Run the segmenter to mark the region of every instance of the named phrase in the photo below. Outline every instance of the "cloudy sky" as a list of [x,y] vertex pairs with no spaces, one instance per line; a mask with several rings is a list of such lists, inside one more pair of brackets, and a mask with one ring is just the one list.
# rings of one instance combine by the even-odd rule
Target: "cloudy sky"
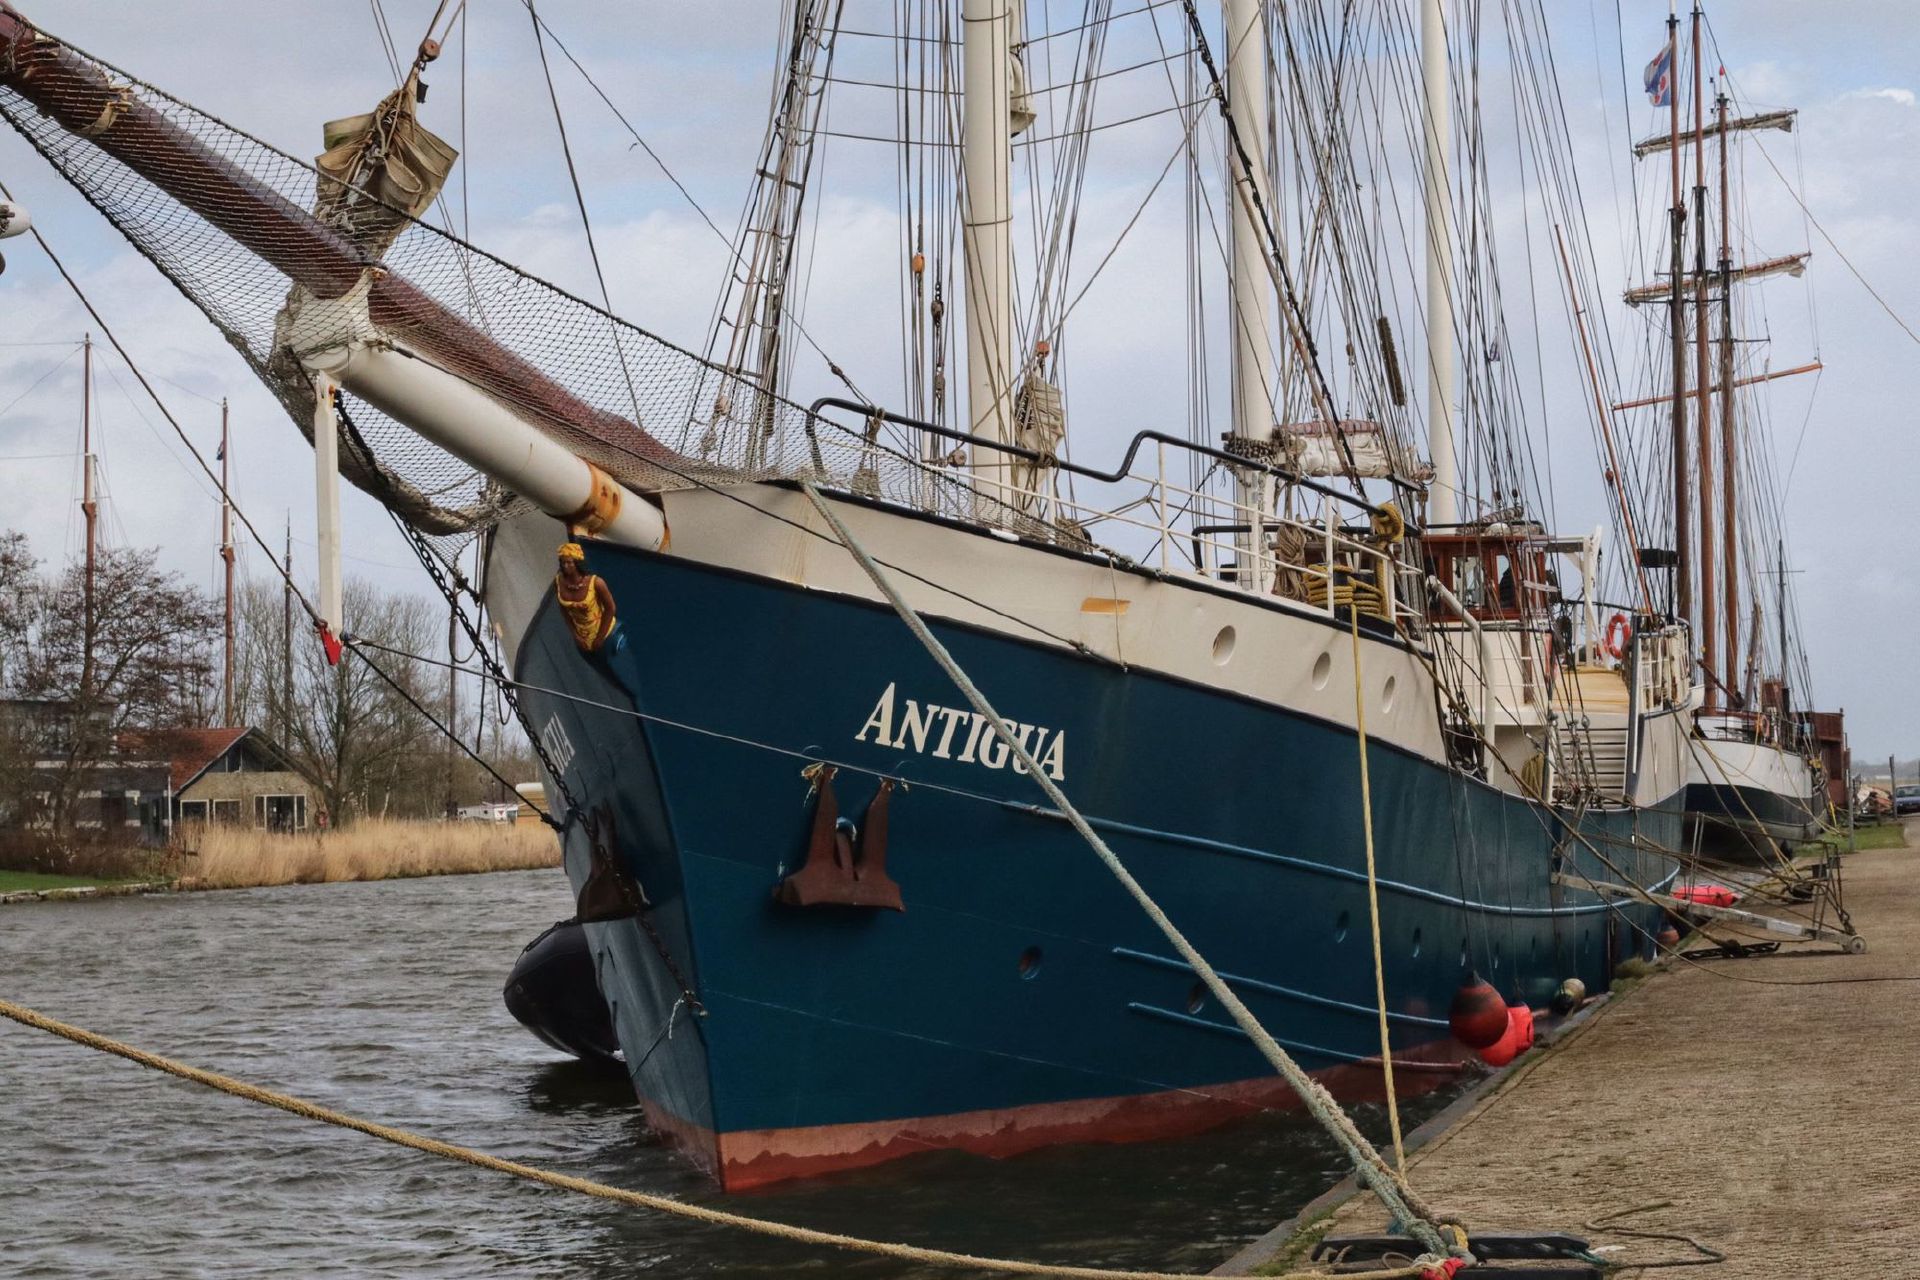
[[[1816,232],[1758,153],[1747,152],[1742,249],[1783,253],[1813,248],[1812,282],[1770,285],[1752,313],[1760,343],[1746,359],[1778,369],[1820,358],[1826,373],[1778,384],[1766,401],[1764,433],[1786,487],[1790,549],[1820,704],[1845,707],[1860,759],[1920,751],[1920,689],[1905,670],[1920,612],[1910,507],[1920,492],[1920,457],[1908,419],[1920,385],[1920,352]],[[1889,1],[1833,7],[1746,0],[1713,11],[1719,53],[1744,103],[1800,107],[1800,131],[1766,136],[1766,154],[1800,186],[1812,215],[1891,308],[1920,330],[1920,57],[1906,5]],[[393,82],[367,3],[335,0],[331,30],[316,27],[314,5],[208,0],[169,4],[25,0],[22,10],[63,37],[298,155],[315,153],[321,121],[368,109]],[[773,77],[777,7],[771,0],[541,0],[541,13],[715,221],[731,229],[748,188]],[[223,395],[233,402],[237,497],[274,536],[291,519],[296,560],[311,573],[312,479],[306,444],[213,330],[10,130],[0,133],[0,177],[33,214],[210,457]],[[465,159],[475,241],[584,295],[595,292],[521,0],[472,0]],[[25,529],[48,561],[78,549],[79,338],[89,323],[30,242],[11,241],[0,292],[0,524]],[[727,259],[725,246],[567,66],[555,72],[616,311],[688,346],[701,347]],[[1102,459],[1101,442],[1185,420],[1181,212],[1172,187],[1153,201],[1086,301],[1070,384],[1079,457]],[[1636,214],[1624,144],[1654,125],[1644,94],[1620,88],[1659,47],[1665,5],[1624,0],[1624,42],[1611,3],[1553,0],[1555,55],[1582,173],[1597,272],[1626,280],[1659,184],[1646,180]],[[899,384],[897,232],[891,149],[856,143],[828,151],[834,190],[822,203],[806,312],[808,327],[870,396],[895,398]],[[107,489],[105,536],[116,544],[157,547],[164,565],[210,585],[216,580],[217,509],[207,485],[116,358],[100,353],[95,422]],[[1078,260],[1092,266],[1143,199],[1179,128],[1169,118],[1099,134]],[[1585,402],[1569,402],[1537,423],[1554,476],[1555,519],[1568,530],[1602,523]],[[348,490],[348,571],[419,585],[409,554],[376,507]],[[450,138],[459,135],[457,48],[431,74],[426,123]],[[1102,97],[1103,118],[1166,105],[1170,86],[1132,78]],[[435,0],[381,0],[400,46],[417,43]],[[1619,306],[1607,321],[1629,377],[1642,359],[1644,323]],[[846,43],[840,74],[887,73],[886,41]],[[888,31],[893,3],[848,0],[847,27]],[[832,390],[820,367],[796,375],[801,399]],[[887,109],[850,91],[836,123]],[[1175,39],[1177,8],[1160,16],[1163,33]]]

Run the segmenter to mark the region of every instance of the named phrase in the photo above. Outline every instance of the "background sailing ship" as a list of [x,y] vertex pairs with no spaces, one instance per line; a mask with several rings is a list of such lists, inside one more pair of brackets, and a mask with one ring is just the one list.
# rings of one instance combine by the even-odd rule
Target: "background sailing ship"
[[1684,33],[1678,13],[1668,17],[1666,43],[1646,68],[1645,85],[1653,105],[1666,111],[1666,129],[1634,144],[1635,159],[1664,161],[1669,173],[1660,247],[1665,250],[1664,279],[1625,292],[1628,305],[1659,312],[1665,348],[1665,392],[1612,405],[1614,413],[1645,413],[1666,419],[1670,454],[1673,611],[1694,624],[1704,703],[1697,714],[1686,801],[1696,850],[1710,828],[1729,828],[1770,851],[1812,837],[1828,813],[1829,797],[1819,738],[1841,736],[1793,703],[1793,690],[1805,695],[1810,683],[1805,655],[1793,645],[1781,501],[1768,450],[1755,447],[1766,386],[1778,379],[1819,373],[1819,358],[1775,368],[1764,310],[1741,293],[1770,278],[1803,275],[1812,250],[1782,254],[1753,249],[1751,232],[1735,235],[1737,148],[1757,131],[1792,131],[1796,111],[1736,103],[1724,65],[1712,74],[1701,7],[1694,6]]
[[[1538,14],[1450,31],[1438,3],[1354,10],[1152,5],[1032,30],[1005,0],[900,9],[878,80],[843,56],[871,36],[832,5],[789,5],[772,121],[705,354],[679,349],[422,222],[456,158],[418,119],[422,59],[373,114],[332,124],[312,167],[6,15],[0,112],[222,328],[316,444],[325,549],[338,553],[336,473],[388,505],[481,639],[497,637],[523,724],[542,751],[575,885],[591,898],[594,968],[637,1091],[655,1121],[734,1187],[946,1146],[1004,1154],[1057,1140],[1175,1133],[1287,1100],[1288,1091],[1034,784],[1056,782],[1242,997],[1308,1067],[1351,1096],[1381,1088],[1380,1009],[1407,1089],[1438,1081],[1458,1057],[1446,1010],[1473,971],[1511,999],[1542,1004],[1567,977],[1600,989],[1622,957],[1651,951],[1655,889],[1676,876],[1695,699],[1687,625],[1637,556],[1636,493],[1612,466],[1614,540],[1552,532],[1534,444],[1579,416],[1611,456],[1605,359],[1573,397],[1524,386],[1506,352],[1541,335],[1508,324],[1492,172],[1471,69],[1493,38],[1511,60],[1546,49]],[[1181,134],[1153,189],[1178,172],[1188,217],[1187,314],[1169,319],[1168,352],[1184,350],[1189,421],[1106,426],[1117,467],[1068,455],[1078,213],[1108,82],[1133,73],[1164,79]],[[864,81],[894,95],[900,200],[901,399],[877,407],[835,361],[840,394],[800,407],[796,364],[823,355],[795,312],[822,140],[845,134],[829,93]],[[1530,62],[1521,166],[1534,177],[1580,343],[1600,299],[1551,64]],[[587,653],[553,601],[554,548],[574,533],[617,605],[617,632]],[[893,588],[1008,719],[980,711],[887,601]],[[323,564],[318,619],[340,637],[337,565]],[[477,537],[485,571],[474,588],[451,569]]]

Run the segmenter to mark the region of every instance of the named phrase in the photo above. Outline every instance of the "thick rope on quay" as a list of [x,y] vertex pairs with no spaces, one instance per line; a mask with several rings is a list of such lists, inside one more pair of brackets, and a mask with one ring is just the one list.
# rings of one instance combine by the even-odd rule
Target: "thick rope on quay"
[[801,486],[813,505],[917,639],[1060,812],[1078,832],[1274,1068],[1296,1092],[1306,1108],[1345,1149],[1360,1180],[1374,1192],[1397,1221],[1426,1252],[1425,1265],[1433,1267],[1437,1259],[1468,1257],[1460,1231],[1450,1231],[1459,1242],[1450,1248],[1441,1231],[1443,1219],[1425,1204],[1356,1127],[1329,1092],[1303,1070],[1271,1035],[1152,898],[1002,719],[969,677],[839,519],[810,481]]
[[[164,1057],[53,1018],[25,1006],[0,999],[0,1016],[73,1042],[224,1093],[308,1119],[355,1131],[405,1148],[568,1191],[639,1208],[798,1243],[853,1251],[954,1269],[1084,1280],[1195,1280],[1191,1274],[1084,1267],[995,1258],[898,1243],[869,1240],[732,1213],[547,1170],[361,1118],[296,1097]],[[1342,1280],[1418,1280],[1445,1275],[1444,1271],[1420,1262]],[[1310,1272],[1285,1275],[1281,1280],[1331,1280],[1324,1273]]]

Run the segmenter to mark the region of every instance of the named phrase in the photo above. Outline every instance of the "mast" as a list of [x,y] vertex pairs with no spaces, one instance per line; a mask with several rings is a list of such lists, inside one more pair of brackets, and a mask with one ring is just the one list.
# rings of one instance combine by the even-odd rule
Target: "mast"
[[1720,700],[1719,628],[1714,624],[1717,610],[1713,466],[1714,448],[1707,315],[1707,286],[1706,263],[1707,223],[1704,147],[1704,88],[1701,41],[1702,9],[1697,1],[1692,8],[1693,120],[1695,256],[1694,269],[1694,310],[1697,458],[1699,474],[1698,507],[1699,535],[1700,629],[1698,635],[1704,667],[1709,677],[1706,683],[1706,706],[1715,707]]
[[1733,275],[1730,239],[1728,144],[1729,98],[1722,87],[1716,98],[1720,203],[1720,246],[1719,269],[1723,293],[1720,349],[1722,510],[1723,581],[1727,664],[1731,669],[1739,653],[1739,557],[1735,467],[1737,459],[1732,291]]
[[1780,657],[1780,686],[1779,711],[1783,728],[1790,704],[1789,688],[1790,674],[1790,664],[1788,656],[1788,625],[1786,603],[1786,579],[1788,575],[1784,553],[1784,538],[1777,540],[1777,605]]
[[222,726],[232,727],[234,723],[234,645],[235,633],[234,578],[235,556],[231,533],[232,507],[229,486],[230,448],[228,402],[224,396],[221,403],[222,408],[220,457],[221,465],[221,535],[220,554],[224,564],[224,632]]
[[[1012,331],[1011,172],[1011,0],[963,0],[963,192],[962,207],[970,433],[989,441],[1010,442],[1012,432],[1010,359]],[[977,482],[996,495],[1005,494],[1009,456],[992,448],[974,445],[971,466]]]
[[95,496],[96,461],[91,444],[91,335],[89,331],[83,338],[83,364],[82,415],[83,445],[82,510],[85,524],[83,595],[83,638],[82,671],[80,696],[83,700],[91,695],[96,631],[95,597],[98,505]]
[[1688,526],[1690,513],[1686,394],[1685,319],[1683,292],[1683,249],[1685,214],[1680,164],[1678,95],[1673,86],[1672,61],[1677,59],[1678,16],[1671,0],[1668,31],[1671,180],[1672,202],[1670,209],[1670,281],[1669,314],[1671,349],[1671,434],[1675,559],[1675,613],[1679,621],[1692,622],[1692,573]]
[[1456,352],[1450,291],[1452,253],[1449,208],[1448,149],[1451,111],[1446,30],[1441,0],[1422,0],[1422,59],[1426,165],[1423,188],[1426,237],[1426,329],[1428,361],[1428,448],[1434,474],[1429,490],[1428,524],[1443,525],[1458,522],[1458,469],[1452,420]]
[[282,740],[292,715],[293,680],[292,667],[293,601],[291,546],[292,545],[290,511],[287,517],[283,558],[283,627],[281,641],[281,685],[280,714],[275,717],[277,741]]
[[[1267,24],[1262,0],[1227,0],[1225,7],[1228,47],[1226,81],[1229,114],[1245,153],[1229,155],[1230,177],[1247,189],[1232,201],[1230,328],[1233,335],[1232,380],[1232,433],[1242,441],[1265,443],[1275,434],[1275,364],[1269,324],[1277,302],[1267,260],[1267,246],[1253,210],[1270,206],[1261,192],[1261,179],[1268,152]],[[1261,569],[1268,476],[1263,472],[1250,472],[1237,478],[1236,503],[1247,511],[1248,531],[1236,536],[1242,584],[1257,593],[1265,590]]]

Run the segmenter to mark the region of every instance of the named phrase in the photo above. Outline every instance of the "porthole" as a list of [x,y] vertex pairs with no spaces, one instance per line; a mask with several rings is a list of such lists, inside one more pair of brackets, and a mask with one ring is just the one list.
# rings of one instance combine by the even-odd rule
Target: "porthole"
[[1204,984],[1196,983],[1189,990],[1186,1005],[1186,1010],[1189,1015],[1197,1015],[1202,1012],[1206,1005],[1208,997],[1208,991]]
[[1416,928],[1412,933],[1410,949],[1410,955],[1415,958],[1419,957],[1422,950],[1423,938],[1422,929]]
[[1233,654],[1237,639],[1235,628],[1229,625],[1220,629],[1214,638],[1211,650],[1213,664],[1223,666],[1229,662]]
[[1334,930],[1334,941],[1339,942],[1344,941],[1349,931],[1350,923],[1350,914],[1346,911],[1341,911],[1336,919]]
[[1043,953],[1039,947],[1029,947],[1021,953],[1018,963],[1018,971],[1021,978],[1030,980],[1037,976],[1043,960]]
[[1313,688],[1317,690],[1324,689],[1329,681],[1331,670],[1331,657],[1329,652],[1322,652],[1316,659],[1312,669],[1311,677]]
[[1390,712],[1393,706],[1397,689],[1397,678],[1390,674],[1384,682],[1381,697],[1381,712]]

